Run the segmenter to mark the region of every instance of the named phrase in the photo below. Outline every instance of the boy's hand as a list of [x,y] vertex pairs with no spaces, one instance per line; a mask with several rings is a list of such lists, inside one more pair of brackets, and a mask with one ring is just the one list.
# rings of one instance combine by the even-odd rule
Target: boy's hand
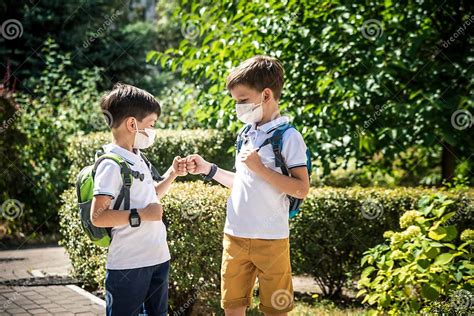
[[176,156],[173,161],[172,165],[173,171],[177,176],[186,176],[188,173],[186,166],[186,158],[181,158],[180,156]]
[[187,161],[186,167],[188,172],[192,174],[205,174],[205,175],[209,174],[209,173],[211,169],[211,164],[202,158],[199,154],[193,154],[186,157],[186,163]]
[[246,149],[241,152],[241,162],[245,164],[248,168],[258,174],[260,170],[264,167],[265,167],[261,160],[261,158],[258,153],[257,149],[249,150],[251,149]]

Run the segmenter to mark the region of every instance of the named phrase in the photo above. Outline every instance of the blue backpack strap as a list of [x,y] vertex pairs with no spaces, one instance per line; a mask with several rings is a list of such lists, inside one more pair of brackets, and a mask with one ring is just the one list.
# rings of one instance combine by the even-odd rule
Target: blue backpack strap
[[[243,135],[247,133],[250,129],[252,126],[251,124],[247,124],[242,128],[240,130],[237,137],[235,144],[236,152],[236,156],[239,153],[242,147],[243,141]],[[236,170],[236,168],[235,163],[233,169]]]
[[271,143],[272,148],[275,158],[275,166],[281,168],[283,174],[289,177],[289,171],[282,155],[283,141],[283,136],[286,131],[291,128],[295,128],[290,124],[284,124],[279,127],[273,132],[272,136],[266,139],[259,147],[259,149]]
[[243,142],[243,135],[244,135],[249,131],[252,126],[251,124],[247,124],[239,131],[235,145],[237,154],[240,152]]

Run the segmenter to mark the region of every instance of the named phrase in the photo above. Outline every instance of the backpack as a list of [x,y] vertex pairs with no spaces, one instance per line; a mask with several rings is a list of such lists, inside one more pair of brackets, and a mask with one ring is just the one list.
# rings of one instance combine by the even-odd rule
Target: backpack
[[[129,163],[119,155],[112,153],[106,153],[105,155],[103,150],[99,150],[95,156],[95,163],[85,167],[80,171],[76,181],[76,191],[79,209],[79,215],[84,232],[95,245],[102,247],[108,247],[112,241],[111,228],[107,228],[97,227],[93,225],[90,219],[91,207],[93,196],[94,180],[95,174],[100,163],[106,159],[110,159],[120,166],[120,171],[123,182],[123,185],[118,196],[115,201],[113,209],[118,211],[123,203],[123,210],[130,210],[130,190],[133,179],[144,180],[144,174],[131,169]],[[158,172],[145,156],[141,153],[142,158],[148,166],[151,172],[154,181],[161,181],[163,179]]]
[[[295,127],[290,124],[283,124],[277,128],[274,132],[271,137],[267,138],[258,148],[259,149],[269,144],[271,144],[275,158],[275,166],[281,168],[282,174],[289,176],[289,170],[286,164],[282,155],[283,141],[283,134],[288,130]],[[292,218],[296,216],[300,210],[303,199],[299,199],[293,196],[287,195],[290,203],[289,208],[289,218]],[[247,125],[242,128],[237,137],[236,145],[237,155],[240,151],[243,143],[243,135],[247,133],[253,125]],[[308,174],[310,177],[312,170],[311,152],[308,148],[306,151],[307,162],[306,166],[308,171]]]

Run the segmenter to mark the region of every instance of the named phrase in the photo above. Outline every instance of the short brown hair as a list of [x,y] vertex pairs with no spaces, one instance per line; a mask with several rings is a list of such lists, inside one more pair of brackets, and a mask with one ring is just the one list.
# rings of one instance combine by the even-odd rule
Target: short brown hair
[[275,58],[267,56],[258,55],[246,60],[237,67],[231,71],[227,78],[227,89],[230,90],[237,85],[241,84],[249,86],[251,88],[261,91],[266,88],[270,88],[273,92],[276,100],[280,99],[284,81],[284,70],[280,61]]
[[159,118],[161,111],[160,103],[148,92],[131,85],[120,83],[114,85],[112,90],[105,93],[100,102],[100,106],[108,122],[110,127],[117,127],[128,117],[135,117],[140,121],[150,114],[156,113]]

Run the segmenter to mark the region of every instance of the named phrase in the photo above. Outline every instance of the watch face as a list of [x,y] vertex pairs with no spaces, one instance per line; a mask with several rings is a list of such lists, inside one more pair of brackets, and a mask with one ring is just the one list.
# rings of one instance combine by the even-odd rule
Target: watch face
[[138,227],[140,224],[140,220],[138,216],[133,216],[133,214],[130,218],[130,225],[133,227]]

